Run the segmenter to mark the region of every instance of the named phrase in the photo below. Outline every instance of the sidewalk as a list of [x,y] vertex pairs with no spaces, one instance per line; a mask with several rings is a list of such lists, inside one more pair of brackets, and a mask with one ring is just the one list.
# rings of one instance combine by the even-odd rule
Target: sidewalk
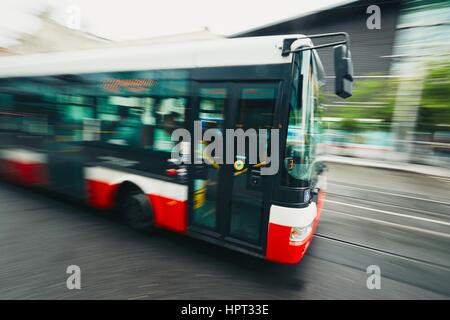
[[404,171],[439,177],[450,178],[450,170],[444,168],[432,166],[417,164],[408,163],[392,162],[377,160],[357,158],[341,156],[328,155],[321,157],[321,161],[344,164],[359,166],[379,168],[381,169],[394,170]]

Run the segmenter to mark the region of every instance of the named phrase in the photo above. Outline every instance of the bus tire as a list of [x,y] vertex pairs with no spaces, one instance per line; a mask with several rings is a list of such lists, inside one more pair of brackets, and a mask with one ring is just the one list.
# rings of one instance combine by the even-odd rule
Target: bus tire
[[150,231],[154,228],[153,217],[153,212],[151,204],[148,198],[145,194],[141,193],[133,193],[126,196],[123,203],[122,208],[123,217],[126,223],[132,228],[136,230],[143,231]]

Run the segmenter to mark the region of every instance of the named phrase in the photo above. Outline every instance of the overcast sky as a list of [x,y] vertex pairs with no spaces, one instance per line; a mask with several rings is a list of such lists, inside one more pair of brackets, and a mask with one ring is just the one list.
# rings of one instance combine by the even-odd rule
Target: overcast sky
[[79,8],[81,20],[81,29],[102,37],[120,41],[153,37],[163,35],[198,31],[208,27],[211,32],[227,35],[265,24],[316,10],[347,1],[334,0],[214,0],[0,0],[0,46],[10,45],[23,32],[33,33],[39,26],[39,20],[35,18],[36,13],[46,8],[50,10],[53,18],[59,22],[65,24],[70,20],[69,16],[73,14],[73,7]]

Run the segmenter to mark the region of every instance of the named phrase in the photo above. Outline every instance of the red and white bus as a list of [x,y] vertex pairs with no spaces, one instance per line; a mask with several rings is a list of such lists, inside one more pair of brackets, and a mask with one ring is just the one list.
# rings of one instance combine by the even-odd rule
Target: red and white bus
[[[324,74],[315,48],[335,46],[336,87],[338,95],[345,97],[351,94],[351,63],[347,40],[315,47],[310,39],[301,35],[287,35],[158,44],[140,47],[105,49],[5,57],[0,59],[0,173],[4,179],[28,186],[38,187],[77,198],[108,213],[118,209],[130,225],[138,229],[164,228],[281,263],[297,263],[303,256],[310,243],[318,222],[325,193],[324,166],[317,157],[320,134],[320,123],[318,115],[318,91]],[[244,166],[238,169],[232,164],[180,164],[170,158],[174,144],[170,135],[176,127],[194,131],[194,121],[200,121],[202,128],[222,131],[229,128],[279,129],[279,155],[279,170],[274,175],[261,175],[261,165],[249,165],[246,153],[236,155]],[[188,149],[194,150],[193,145],[208,143],[195,140]]]

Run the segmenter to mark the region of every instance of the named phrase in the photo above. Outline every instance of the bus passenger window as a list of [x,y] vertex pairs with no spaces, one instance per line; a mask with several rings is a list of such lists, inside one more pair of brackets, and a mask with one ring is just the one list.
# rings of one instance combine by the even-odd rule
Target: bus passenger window
[[185,126],[185,119],[186,99],[177,97],[127,97],[113,96],[106,100],[100,101],[97,106],[98,117],[101,122],[102,141],[113,144],[135,147],[158,151],[171,152],[176,143],[171,140],[172,132],[176,129]]
[[69,104],[72,99],[79,98],[83,97],[74,97],[70,96],[67,100],[68,104],[64,103],[59,103],[57,106],[58,110],[59,120],[55,125],[56,140],[61,141],[65,141],[69,142],[82,141],[84,140],[84,125],[85,119],[92,119],[94,114],[92,107],[88,105],[81,105]]
[[100,102],[97,107],[98,115],[101,124],[102,140],[108,143],[134,147],[145,147],[148,143],[144,138],[145,126],[155,123],[151,115],[154,102],[154,99],[145,97],[129,97],[111,96],[105,101]]
[[14,96],[8,94],[0,93],[0,130],[5,130],[18,131],[21,126],[21,119],[15,109],[14,104]]
[[115,144],[124,145],[135,147],[141,147],[141,130],[142,126],[141,119],[141,109],[137,108],[119,106],[119,120],[113,128],[113,133],[110,142]]
[[[256,136],[252,137],[255,145],[259,146],[259,130],[263,129],[267,130],[267,138],[270,139],[270,130],[272,127],[274,106],[275,108],[276,88],[243,88],[241,92],[241,96],[239,104],[239,112],[236,124],[236,128],[240,128],[244,130],[252,129],[256,130]],[[268,140],[265,145],[260,147],[264,148],[264,152],[258,152],[258,163],[263,162],[268,159],[259,159],[259,155],[266,154],[268,153]],[[241,158],[244,162],[249,163],[248,154],[247,154],[236,155]],[[247,145],[245,149],[247,153],[251,149],[249,145],[250,140],[247,140]]]
[[100,140],[106,142],[110,142],[113,132],[113,128],[120,119],[118,112],[118,106],[109,104],[107,98],[97,98],[97,118],[100,122]]
[[155,115],[156,123],[154,127],[153,140],[153,150],[168,152],[172,152],[173,147],[178,143],[172,140],[172,134],[175,129],[185,127],[185,120],[186,98],[162,98],[158,102],[155,109]]
[[47,112],[47,108],[42,103],[40,96],[23,94],[10,95],[4,94],[0,94],[0,129],[5,130],[20,131],[27,134],[34,135],[45,135],[49,134],[49,130]]

